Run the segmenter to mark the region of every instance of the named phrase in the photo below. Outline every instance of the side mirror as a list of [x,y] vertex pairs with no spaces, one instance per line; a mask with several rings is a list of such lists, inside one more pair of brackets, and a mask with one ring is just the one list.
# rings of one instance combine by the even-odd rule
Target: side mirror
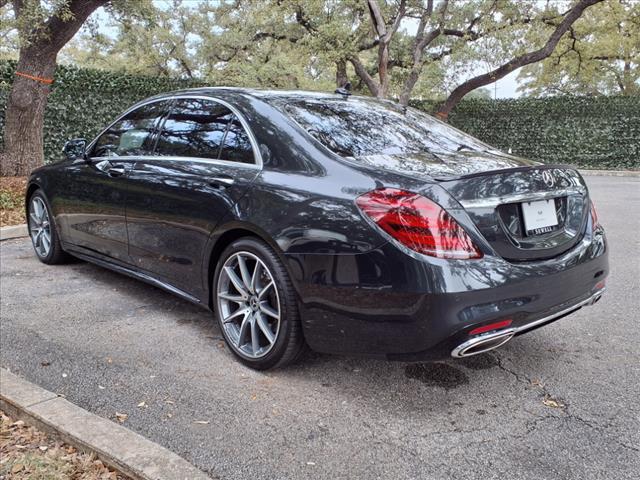
[[85,158],[85,152],[87,143],[85,139],[80,138],[76,139],[73,139],[66,142],[63,148],[63,152],[68,160],[75,160],[81,158]]

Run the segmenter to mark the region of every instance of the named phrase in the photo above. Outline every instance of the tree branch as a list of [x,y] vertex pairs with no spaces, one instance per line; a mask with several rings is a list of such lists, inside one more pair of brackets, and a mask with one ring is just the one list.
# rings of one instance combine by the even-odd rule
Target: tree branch
[[456,88],[452,92],[437,113],[439,117],[446,119],[451,111],[465,95],[474,90],[483,86],[490,84],[507,75],[520,67],[543,60],[551,55],[562,37],[572,26],[575,21],[581,16],[585,9],[604,0],[581,0],[565,14],[564,19],[557,26],[543,47],[539,49],[516,57],[492,71],[482,75],[477,76],[464,82]]
[[365,67],[357,56],[350,56],[348,59],[353,66],[359,78],[366,84],[372,95],[377,97],[379,93],[379,86],[374,79],[368,72]]

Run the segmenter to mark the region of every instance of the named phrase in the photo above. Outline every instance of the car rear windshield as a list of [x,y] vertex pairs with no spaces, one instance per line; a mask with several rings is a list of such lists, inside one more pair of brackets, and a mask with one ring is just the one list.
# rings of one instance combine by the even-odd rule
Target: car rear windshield
[[465,149],[487,151],[490,147],[476,139],[418,110],[411,108],[404,109],[395,103],[359,98],[341,99],[313,98],[288,100],[282,107],[293,119],[322,144],[337,154],[344,157],[359,157],[375,155],[398,155],[427,152],[453,152]]

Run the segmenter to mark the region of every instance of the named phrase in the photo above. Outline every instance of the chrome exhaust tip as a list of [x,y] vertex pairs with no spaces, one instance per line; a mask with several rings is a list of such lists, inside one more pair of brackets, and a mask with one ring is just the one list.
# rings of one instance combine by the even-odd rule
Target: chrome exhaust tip
[[466,341],[458,346],[451,352],[451,356],[455,358],[463,358],[483,353],[497,348],[503,345],[510,340],[515,335],[516,331],[515,329],[508,329],[506,330],[502,330],[492,333],[485,334]]

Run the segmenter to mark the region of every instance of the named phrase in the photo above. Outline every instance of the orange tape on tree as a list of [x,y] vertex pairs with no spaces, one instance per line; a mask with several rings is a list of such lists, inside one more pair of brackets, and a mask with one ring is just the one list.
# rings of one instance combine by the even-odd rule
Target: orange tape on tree
[[52,84],[54,80],[49,78],[44,78],[30,75],[25,73],[19,72],[15,72],[15,75],[30,79],[47,85]]

